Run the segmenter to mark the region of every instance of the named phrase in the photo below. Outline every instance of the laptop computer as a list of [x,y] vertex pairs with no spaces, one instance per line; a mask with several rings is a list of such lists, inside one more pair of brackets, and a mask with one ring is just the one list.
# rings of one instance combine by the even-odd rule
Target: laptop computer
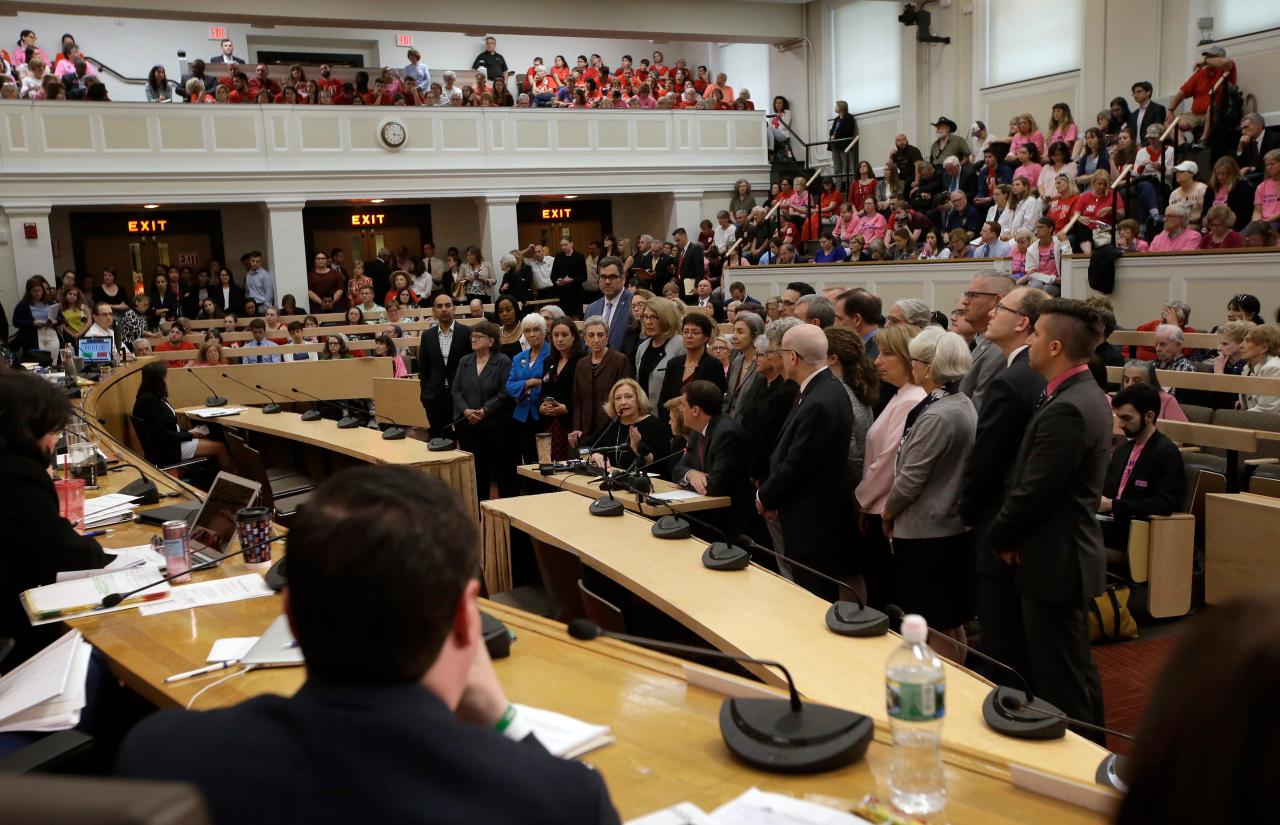
[[244,657],[240,661],[240,665],[253,665],[257,667],[281,667],[301,665],[305,663],[302,649],[296,646],[294,638],[289,627],[287,617],[282,614],[273,622]]
[[236,514],[241,509],[254,506],[261,492],[260,484],[227,472],[219,472],[214,481],[204,502],[197,502],[153,508],[139,513],[139,519],[152,524],[158,524],[171,520],[180,520],[189,522],[188,544],[194,561],[200,563],[221,559],[236,530]]

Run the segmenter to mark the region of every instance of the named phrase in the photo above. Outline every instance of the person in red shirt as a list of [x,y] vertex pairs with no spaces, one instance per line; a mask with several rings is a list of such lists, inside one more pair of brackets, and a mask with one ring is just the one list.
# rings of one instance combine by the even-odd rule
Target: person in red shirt
[[652,62],[649,67],[649,71],[660,76],[665,77],[670,73],[670,67],[665,66],[663,52],[655,50],[652,54]]
[[248,103],[253,102],[254,96],[250,91],[248,87],[247,78],[243,73],[238,73],[233,80],[231,91],[229,97],[229,102],[234,103]]
[[1205,225],[1209,230],[1203,235],[1200,248],[1207,249],[1241,248],[1246,245],[1243,236],[1234,230],[1235,214],[1230,208],[1223,203],[1210,207],[1205,216]]
[[234,87],[234,79],[237,74],[242,74],[240,64],[232,63],[228,63],[226,67],[226,74],[218,78],[217,83],[225,86],[230,89]]
[[[1110,229],[1115,223],[1116,219],[1124,215],[1124,204],[1122,199],[1110,190],[1111,176],[1105,169],[1098,169],[1091,178],[1091,190],[1078,196],[1073,209],[1081,216],[1077,222],[1078,232],[1073,228],[1073,245],[1078,236],[1082,251],[1090,251],[1092,244],[1092,232],[1099,229]],[[1115,206],[1120,215],[1113,213],[1113,195]]]
[[556,80],[559,85],[563,85],[567,83],[570,76],[570,68],[567,63],[566,58],[562,55],[556,55],[550,73]]
[[320,67],[320,79],[316,81],[318,89],[329,88],[335,97],[342,94],[343,90],[342,81],[332,77],[332,67],[328,64],[322,64]]
[[704,94],[707,87],[711,85],[707,67],[703,65],[697,66],[696,76],[693,82],[696,90],[700,95]]
[[[1188,323],[1191,309],[1187,303],[1179,301],[1170,301],[1164,306],[1160,318],[1140,324],[1136,329],[1145,332],[1154,332],[1159,325],[1166,324],[1176,326],[1182,329],[1184,333],[1194,333],[1199,331]],[[1156,360],[1156,353],[1154,347],[1140,346],[1137,350],[1137,357],[1142,360]],[[1184,348],[1182,354],[1188,358],[1194,353],[1192,348]]]
[[817,239],[822,221],[834,222],[836,215],[844,201],[843,194],[837,190],[834,179],[830,177],[823,177],[822,182],[822,192],[820,198],[818,211],[808,217],[804,225],[800,240],[805,242]]
[[[153,347],[156,352],[193,351],[197,349],[196,344],[184,341],[185,328],[181,320],[175,320],[169,330],[167,341]],[[181,359],[168,362],[169,367],[174,369],[186,367],[191,364],[191,359]]]
[[386,89],[386,85],[382,78],[377,78],[374,82],[374,90],[363,97],[366,105],[375,105],[388,106],[394,104],[394,98]]
[[[1177,119],[1179,134],[1189,132],[1203,125],[1212,102],[1211,93],[1215,98],[1225,93],[1222,87],[1214,88],[1220,79],[1226,78],[1225,83],[1237,84],[1236,64],[1225,56],[1225,50],[1217,45],[1204,48],[1191,76],[1179,89],[1167,107],[1166,127]],[[1191,110],[1179,116],[1175,111],[1186,98],[1191,98]]]
[[691,80],[687,70],[683,66],[679,66],[672,69],[669,74],[671,79],[673,89],[678,93],[682,93],[685,87],[685,84]]
[[256,68],[255,75],[249,82],[249,90],[255,98],[261,90],[265,90],[269,91],[273,97],[281,92],[281,85],[269,75],[269,67],[265,64],[259,64]]
[[1045,215],[1054,221],[1054,234],[1062,234],[1075,211],[1076,200],[1079,196],[1073,178],[1068,175],[1059,175],[1055,180],[1055,194],[1050,200],[1051,204]]

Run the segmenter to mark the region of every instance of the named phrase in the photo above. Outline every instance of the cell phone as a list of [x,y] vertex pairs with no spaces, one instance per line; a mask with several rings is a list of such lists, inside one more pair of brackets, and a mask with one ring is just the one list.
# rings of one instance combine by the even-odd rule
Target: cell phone
[[549,395],[543,397],[543,403],[547,403],[554,404],[558,403],[555,398]]

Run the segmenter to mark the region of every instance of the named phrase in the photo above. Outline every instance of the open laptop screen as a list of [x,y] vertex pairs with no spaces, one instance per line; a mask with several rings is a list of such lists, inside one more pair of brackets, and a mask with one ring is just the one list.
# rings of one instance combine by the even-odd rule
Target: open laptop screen
[[220,472],[215,479],[203,505],[191,524],[188,541],[191,551],[212,559],[221,557],[236,531],[236,516],[239,510],[253,506],[260,491],[260,484],[227,472]]

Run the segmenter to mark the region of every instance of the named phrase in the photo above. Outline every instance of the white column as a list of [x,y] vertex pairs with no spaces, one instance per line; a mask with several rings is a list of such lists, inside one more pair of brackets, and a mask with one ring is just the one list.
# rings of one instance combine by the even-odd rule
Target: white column
[[669,216],[667,237],[663,240],[670,240],[673,231],[678,228],[684,228],[692,239],[696,240],[699,230],[699,223],[704,217],[701,213],[702,191],[677,191],[672,194],[672,206]]
[[275,295],[278,304],[284,294],[293,294],[299,306],[307,306],[307,276],[308,268],[302,214],[305,201],[271,202],[264,203],[267,222],[267,249],[263,250],[265,257],[265,266],[275,276]]
[[485,258],[491,265],[495,276],[500,277],[501,271],[499,263],[502,256],[518,246],[518,229],[516,205],[519,199],[518,195],[506,193],[497,193],[474,199],[479,209],[481,228],[479,245]]
[[[52,236],[49,218],[50,206],[45,205],[34,207],[6,207],[4,211],[7,226],[9,251],[12,257],[14,287],[16,293],[6,290],[20,299],[25,293],[25,283],[31,275],[43,275],[50,284],[56,283],[58,273],[54,271],[54,260],[52,246]],[[36,238],[28,239],[26,235],[28,225],[34,226]],[[6,310],[12,312],[13,303],[6,303]]]

